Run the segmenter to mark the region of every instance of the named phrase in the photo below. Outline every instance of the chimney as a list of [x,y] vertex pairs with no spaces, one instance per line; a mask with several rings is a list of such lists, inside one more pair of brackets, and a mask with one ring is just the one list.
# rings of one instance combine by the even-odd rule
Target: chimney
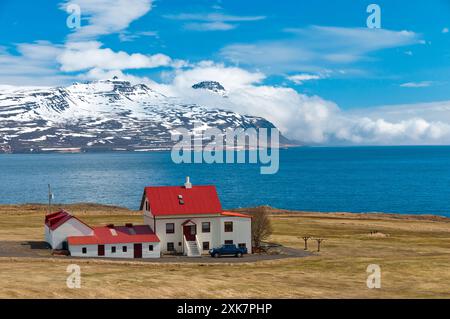
[[186,181],[184,185],[186,189],[188,189],[192,188],[192,184],[190,183],[190,179],[188,175],[186,178]]

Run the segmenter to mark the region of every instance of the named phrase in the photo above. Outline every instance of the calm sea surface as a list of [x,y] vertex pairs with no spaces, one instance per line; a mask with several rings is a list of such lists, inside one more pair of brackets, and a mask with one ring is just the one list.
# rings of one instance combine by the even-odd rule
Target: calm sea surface
[[450,215],[450,147],[351,147],[347,148],[296,148],[280,151],[280,171],[275,175],[260,175],[259,164],[173,164],[169,152],[147,153],[114,153],[7,155],[0,155],[0,203],[7,204],[16,203],[47,202],[47,183],[52,184],[56,203],[93,202],[120,205],[135,209],[139,207],[143,189],[145,185],[181,185],[188,174],[193,184],[216,184],[224,208],[230,208],[267,205],[281,208],[314,211],[383,212]]

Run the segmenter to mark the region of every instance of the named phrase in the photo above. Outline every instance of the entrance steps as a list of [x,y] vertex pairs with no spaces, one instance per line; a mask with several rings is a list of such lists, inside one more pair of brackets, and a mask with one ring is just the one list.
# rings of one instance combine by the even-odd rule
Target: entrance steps
[[200,257],[201,255],[200,249],[199,248],[197,244],[197,241],[186,241],[186,243],[188,247],[187,252],[187,256],[190,257]]

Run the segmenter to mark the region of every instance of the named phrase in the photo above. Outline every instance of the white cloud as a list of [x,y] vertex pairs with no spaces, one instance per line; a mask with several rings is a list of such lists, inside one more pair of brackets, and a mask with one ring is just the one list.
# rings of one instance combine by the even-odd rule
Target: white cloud
[[171,58],[164,54],[146,55],[138,53],[130,54],[123,51],[116,52],[108,48],[102,48],[102,43],[95,41],[87,42],[73,42],[67,44],[64,51],[58,56],[58,60],[61,65],[61,70],[66,72],[86,70],[86,69],[97,68],[107,70],[120,70],[131,69],[154,68],[165,66],[169,66],[173,62]]
[[410,88],[419,88],[428,87],[432,85],[434,83],[431,81],[422,81],[420,82],[411,82],[403,83],[400,85],[401,87]]
[[184,28],[188,30],[199,31],[226,31],[234,29],[239,25],[235,22],[244,22],[257,21],[262,20],[266,18],[265,16],[243,16],[229,15],[218,13],[207,13],[203,14],[195,13],[180,13],[182,14],[168,15],[163,16],[168,19],[174,20],[185,21],[191,21],[185,24]]
[[100,80],[111,79],[114,77],[118,77],[119,79],[128,81],[133,84],[139,84],[143,83],[152,85],[153,86],[157,84],[154,81],[146,77],[141,77],[123,73],[121,70],[107,70],[107,71],[98,68],[94,68],[85,73],[78,75],[78,79],[83,80]]
[[255,66],[263,69],[267,73],[300,71],[302,70],[312,72],[319,71],[326,67],[348,64],[364,60],[369,60],[371,53],[381,50],[412,45],[421,43],[420,35],[410,31],[395,31],[383,29],[355,28],[316,26],[311,26],[304,28],[286,29],[286,38],[282,40],[264,41],[253,43],[237,43],[229,45],[223,48],[220,53],[222,57],[229,61],[243,65]]
[[46,41],[37,41],[33,43],[21,43],[16,46],[17,53],[13,54],[5,48],[0,49],[0,84],[21,85],[59,85],[68,81],[68,77],[59,73],[56,58],[63,49],[62,46],[55,45]]
[[298,74],[292,75],[287,77],[287,79],[293,82],[298,85],[300,85],[304,83],[305,81],[318,80],[324,78],[320,75],[316,74],[308,74],[304,73],[302,74]]
[[157,33],[151,31],[137,32],[132,34],[126,30],[130,24],[150,11],[152,4],[152,0],[67,0],[59,4],[60,9],[65,11],[69,5],[76,5],[80,7],[82,19],[81,28],[75,29],[69,36],[66,45],[52,43],[44,41],[37,41],[33,43],[24,43],[16,45],[16,53],[12,54],[5,48],[0,48],[0,83],[46,84],[50,85],[66,83],[77,75],[67,75],[63,72],[82,71],[92,69],[101,69],[105,72],[112,70],[151,68],[166,66],[177,68],[186,65],[184,61],[172,59],[166,55],[160,53],[152,55],[146,55],[138,53],[132,54],[122,51],[116,52],[108,48],[103,48],[100,42],[86,40],[96,38],[103,35],[119,33],[119,38],[123,41],[129,41],[142,36],[157,36]]
[[[173,77],[171,83],[154,88],[166,94],[179,97],[183,100],[213,108],[222,108],[232,110],[240,113],[264,117],[276,125],[288,137],[309,144],[355,145],[426,144],[450,144],[450,100],[438,103],[396,106],[360,109],[353,111],[345,111],[341,109],[334,103],[319,97],[301,94],[291,88],[281,87],[274,87],[260,84],[264,77],[262,73],[252,73],[235,67],[231,68],[209,62],[205,62],[188,70],[179,70]],[[227,99],[221,96],[205,90],[195,90],[191,88],[194,83],[208,80],[219,81],[227,90]]]
[[172,84],[181,91],[181,90],[190,89],[193,84],[203,81],[212,80],[220,82],[223,85],[229,90],[233,90],[259,83],[265,78],[265,75],[259,72],[250,72],[240,68],[234,67],[227,67],[222,64],[216,64],[211,61],[204,61],[197,64],[193,68],[186,70],[178,70],[171,76],[173,77]]
[[52,85],[64,85],[76,79],[78,75],[68,75],[67,72],[85,72],[88,76],[90,70],[100,75],[100,70],[106,74],[111,71],[120,71],[132,69],[147,69],[163,67],[176,69],[189,66],[188,61],[172,59],[168,56],[160,53],[152,55],[146,55],[138,53],[129,54],[123,51],[114,51],[108,48],[102,48],[102,43],[97,41],[69,42],[64,45],[51,43],[47,41],[37,41],[33,43],[18,43],[15,48],[17,52],[13,54],[5,48],[0,48],[0,84]]
[[361,144],[450,144],[450,101],[400,105],[394,105],[354,110],[347,113],[348,118],[354,122],[353,126],[349,127],[349,140]]
[[[418,43],[420,42],[418,35],[411,31],[394,31],[386,29],[354,28],[321,26],[311,26],[307,28],[293,28],[285,29],[286,32],[291,33],[310,40],[315,40],[312,45],[318,47],[331,47],[344,49],[349,51],[362,52],[368,52]],[[323,40],[327,40],[327,43],[322,43]]]
[[442,29],[442,33],[444,34],[449,33],[449,29],[446,27]]
[[142,37],[150,37],[159,38],[159,35],[157,31],[148,31],[134,32],[132,33],[128,31],[123,31],[119,33],[119,40],[122,42],[130,42]]
[[205,14],[191,13],[180,13],[182,14],[170,15],[165,15],[164,17],[169,19],[176,20],[187,20],[198,21],[215,22],[219,21],[226,22],[236,22],[255,21],[262,20],[266,18],[265,16],[243,16],[229,15],[218,13],[209,13]]
[[238,26],[236,24],[232,24],[219,21],[217,22],[196,23],[189,23],[185,24],[184,28],[188,30],[201,31],[227,31],[233,29],[234,29]]
[[60,8],[65,11],[68,5],[73,4],[78,5],[81,10],[81,15],[87,22],[86,26],[83,20],[81,28],[75,30],[69,37],[72,40],[93,39],[99,36],[116,33],[126,29],[134,21],[143,16],[151,10],[152,4],[152,0],[118,0],[114,1],[102,0],[68,0],[60,4]]

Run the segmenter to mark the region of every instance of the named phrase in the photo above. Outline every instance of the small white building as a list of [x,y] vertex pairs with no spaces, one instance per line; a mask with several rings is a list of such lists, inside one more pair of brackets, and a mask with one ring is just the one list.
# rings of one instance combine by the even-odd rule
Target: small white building
[[63,210],[56,212],[45,216],[45,238],[46,242],[50,245],[52,249],[68,249],[67,236],[89,236],[93,235],[93,229],[89,226],[74,216]]
[[111,225],[93,228],[93,235],[89,236],[69,236],[67,239],[71,256],[82,257],[99,257],[122,258],[160,258],[160,246],[158,237],[153,232],[149,226],[145,225],[137,225],[127,224],[124,226],[117,226]]
[[144,215],[144,223],[150,226],[159,239],[162,253],[181,253],[188,256],[198,256],[208,253],[209,249],[225,244],[234,244],[240,247],[247,247],[248,253],[252,253],[251,232],[251,217],[243,214],[223,211],[215,186],[192,186],[188,178],[184,186],[174,186],[146,187],[141,202],[141,209]]

